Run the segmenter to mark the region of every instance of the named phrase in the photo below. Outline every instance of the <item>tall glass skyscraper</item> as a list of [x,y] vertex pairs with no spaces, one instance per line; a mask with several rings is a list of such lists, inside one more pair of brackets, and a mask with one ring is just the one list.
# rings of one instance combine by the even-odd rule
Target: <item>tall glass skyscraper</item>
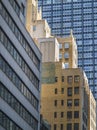
[[78,50],[78,57],[79,55],[78,61],[79,67],[80,67],[85,70],[87,76],[89,80],[89,84],[94,95],[96,100],[97,100],[97,0],[39,0],[38,5],[42,7],[43,17],[45,20],[46,18],[52,30],[52,34],[58,36],[65,36],[69,35],[71,28],[73,31],[73,33],[76,38],[77,42]]

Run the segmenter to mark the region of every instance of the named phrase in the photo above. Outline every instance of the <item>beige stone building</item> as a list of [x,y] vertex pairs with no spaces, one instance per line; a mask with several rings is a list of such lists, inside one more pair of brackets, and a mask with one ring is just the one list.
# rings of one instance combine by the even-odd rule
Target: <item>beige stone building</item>
[[87,79],[84,73],[81,69],[77,68],[71,69],[73,68],[68,69],[64,69],[62,63],[60,62],[50,62],[48,63],[43,63],[42,74],[42,82],[41,101],[41,112],[44,117],[51,125],[52,130],[90,130],[89,128],[89,124],[88,120],[89,116],[89,102],[88,98],[89,94],[89,87],[87,81]]

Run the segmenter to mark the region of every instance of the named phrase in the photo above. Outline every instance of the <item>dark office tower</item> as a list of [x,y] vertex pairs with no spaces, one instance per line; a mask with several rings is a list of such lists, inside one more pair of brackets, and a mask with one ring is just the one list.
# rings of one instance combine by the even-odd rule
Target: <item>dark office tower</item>
[[79,67],[80,67],[85,70],[86,74],[88,78],[91,89],[97,101],[97,0],[39,0],[39,8],[40,6],[42,7],[43,17],[45,20],[46,18],[52,30],[52,34],[54,35],[61,36],[68,36],[70,31],[72,28],[74,36],[76,37],[78,49],[78,57],[79,55],[78,61]]
[[39,111],[40,105],[40,82],[41,54],[39,50],[35,44],[27,31],[25,27],[25,23],[26,19],[25,17],[26,11],[26,0],[0,0],[0,130],[39,130],[40,124],[40,115]]

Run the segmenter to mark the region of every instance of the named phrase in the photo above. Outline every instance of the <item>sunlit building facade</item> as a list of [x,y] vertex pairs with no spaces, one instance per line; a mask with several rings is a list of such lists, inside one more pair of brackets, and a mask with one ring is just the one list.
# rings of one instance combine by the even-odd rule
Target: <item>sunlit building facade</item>
[[87,76],[89,80],[89,85],[95,97],[96,100],[97,98],[97,1],[95,0],[39,0],[39,8],[41,5],[43,16],[43,18],[47,20],[52,30],[52,34],[54,35],[61,36],[68,36],[70,31],[72,28],[74,36],[77,38],[78,54],[78,66],[85,70]]
[[[87,78],[84,73],[80,68],[72,68],[66,69],[62,68],[62,63],[60,62],[44,62],[42,66],[42,82],[41,101],[41,113],[46,120],[51,124],[51,130],[96,130],[96,102],[94,98],[95,97],[89,98],[89,87]],[[93,108],[92,109],[92,110],[89,109]]]

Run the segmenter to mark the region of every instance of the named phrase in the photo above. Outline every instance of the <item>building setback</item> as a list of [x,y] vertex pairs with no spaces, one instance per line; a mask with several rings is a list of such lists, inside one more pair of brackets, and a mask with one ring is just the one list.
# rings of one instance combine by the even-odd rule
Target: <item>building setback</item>
[[91,89],[96,100],[97,100],[97,1],[95,0],[39,0],[38,2],[40,7],[42,8],[43,19],[46,19],[48,22],[51,28],[52,32],[53,35],[58,36],[68,36],[71,29],[73,30],[73,32],[74,36],[77,38],[78,54],[79,52],[78,63],[79,67],[80,67],[84,70],[85,70],[87,76],[89,80],[89,85]]
[[26,0],[0,0],[0,130],[39,130],[40,126],[40,90],[41,60],[41,54],[38,48],[30,36],[25,27],[26,17]]

